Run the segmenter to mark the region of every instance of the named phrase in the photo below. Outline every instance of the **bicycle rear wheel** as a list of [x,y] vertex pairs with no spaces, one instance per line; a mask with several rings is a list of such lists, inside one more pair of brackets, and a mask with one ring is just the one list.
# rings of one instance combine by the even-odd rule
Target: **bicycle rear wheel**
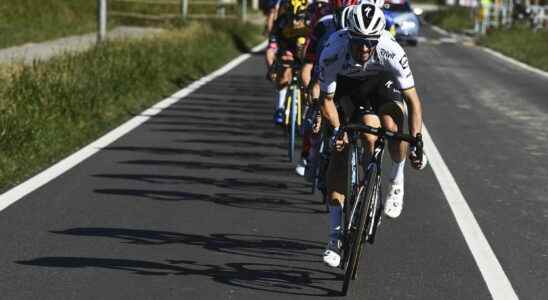
[[297,132],[300,121],[298,121],[299,115],[299,108],[301,100],[300,97],[300,89],[295,86],[291,86],[289,90],[290,96],[291,97],[290,104],[289,127],[288,156],[290,162],[293,162],[295,158],[296,140]]
[[359,265],[359,261],[365,246],[365,235],[364,233],[366,228],[369,228],[371,221],[370,212],[376,191],[377,179],[377,166],[373,165],[368,171],[366,175],[366,186],[359,191],[352,209],[354,211],[350,220],[353,224],[350,224],[347,236],[347,246],[348,254],[344,255],[349,255],[348,262],[345,271],[342,294],[346,295],[348,291],[350,280],[353,280],[357,278],[357,270]]

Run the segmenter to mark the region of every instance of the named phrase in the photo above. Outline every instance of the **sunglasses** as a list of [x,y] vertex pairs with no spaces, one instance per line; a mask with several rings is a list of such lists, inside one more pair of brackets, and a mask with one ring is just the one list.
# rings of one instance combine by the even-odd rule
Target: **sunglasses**
[[352,37],[350,40],[350,42],[354,45],[362,47],[364,46],[370,49],[376,47],[379,42],[379,40],[377,39],[372,39],[360,38]]

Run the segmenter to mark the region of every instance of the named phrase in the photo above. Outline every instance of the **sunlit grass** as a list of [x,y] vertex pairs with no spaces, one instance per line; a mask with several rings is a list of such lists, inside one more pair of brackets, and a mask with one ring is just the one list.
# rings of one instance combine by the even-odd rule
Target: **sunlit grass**
[[193,22],[182,27],[170,30],[154,38],[135,41],[123,41],[106,44],[83,53],[62,56],[49,61],[28,66],[0,66],[0,150],[0,190],[8,188],[79,148],[125,120],[192,81],[215,69],[232,57],[237,56],[244,40],[249,47],[261,40],[260,27],[234,22],[225,21],[203,23]]

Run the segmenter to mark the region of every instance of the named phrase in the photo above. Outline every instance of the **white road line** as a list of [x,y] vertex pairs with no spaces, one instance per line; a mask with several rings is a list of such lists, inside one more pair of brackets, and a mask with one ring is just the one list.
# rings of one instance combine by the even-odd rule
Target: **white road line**
[[[166,108],[195,91],[207,83],[226,73],[248,59],[252,55],[248,54],[242,54],[214,72],[194,82],[188,86],[169,97],[159,102],[139,115],[131,119],[85,147],[21,184],[0,195],[0,212],[9,206],[72,168],[99,151],[148,120],[153,116],[159,113]],[[266,46],[266,41],[252,49],[252,53],[258,51]]]
[[531,66],[512,58],[504,55],[494,50],[484,47],[480,47],[482,50],[494,56],[507,62],[515,65],[529,71],[537,74],[546,78],[548,78],[548,72],[542,70]]
[[[512,58],[492,49],[485,47],[477,46],[482,50],[496,57],[514,65],[523,68],[523,69],[537,74],[546,78],[548,78],[548,72],[542,70],[531,66]],[[439,27],[434,25],[430,25],[432,29],[440,34],[445,35],[451,36],[454,38],[458,35],[450,33]]]
[[518,299],[518,297],[488,242],[449,169],[441,156],[425,126],[423,126],[423,133],[425,148],[425,153],[427,153],[431,166],[445,196],[460,229],[479,269],[485,281],[493,299],[497,300],[508,299]]

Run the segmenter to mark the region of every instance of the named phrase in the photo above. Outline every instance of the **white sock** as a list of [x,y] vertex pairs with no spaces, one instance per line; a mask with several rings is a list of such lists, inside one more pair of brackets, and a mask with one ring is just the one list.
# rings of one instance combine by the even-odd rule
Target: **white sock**
[[394,182],[399,184],[403,184],[404,180],[404,176],[405,158],[403,161],[399,162],[392,162],[392,168],[390,174],[390,180]]
[[342,206],[340,205],[330,205],[329,208],[329,229],[330,233],[329,235],[330,239],[340,239],[340,235],[342,227],[341,228],[342,214]]
[[286,99],[287,87],[285,87],[278,91],[278,104],[277,109],[283,108],[285,104]]

